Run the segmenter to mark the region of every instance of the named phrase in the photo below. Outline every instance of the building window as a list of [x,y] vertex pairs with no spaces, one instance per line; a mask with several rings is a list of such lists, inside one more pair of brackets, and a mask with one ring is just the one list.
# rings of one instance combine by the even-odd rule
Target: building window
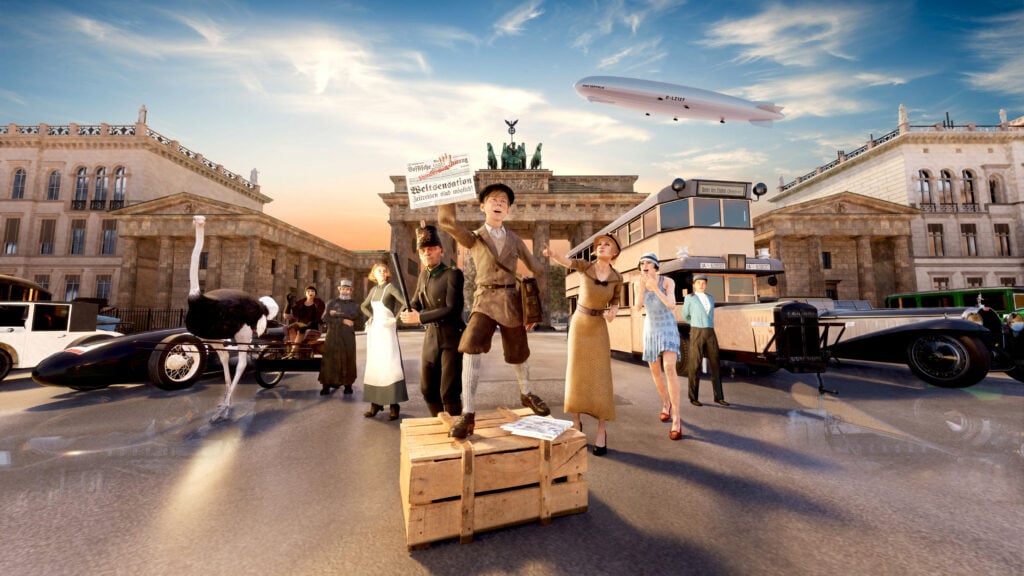
[[86,225],[86,220],[82,219],[77,219],[71,221],[71,234],[69,250],[69,254],[76,255],[80,255],[84,254]]
[[943,231],[943,224],[927,224],[928,234],[928,244],[929,256],[944,256]]
[[838,281],[826,281],[825,286],[825,297],[834,300],[838,299]]
[[1002,193],[1000,180],[996,177],[989,178],[989,190],[990,202],[994,204],[1002,203]]
[[109,301],[111,292],[112,282],[112,275],[96,275],[96,288],[95,297],[104,300]]
[[1007,287],[1011,287],[1016,285],[1016,277],[1000,277],[999,281],[1001,286]]
[[50,274],[38,274],[34,276],[34,282],[45,288],[49,291],[50,278]]
[[79,296],[80,286],[80,275],[65,275],[65,301],[71,301]]
[[54,252],[54,245],[56,220],[50,219],[40,221],[40,240],[39,255],[52,255]]
[[966,277],[966,282],[967,288],[979,288],[984,285],[984,281],[983,277]]
[[207,270],[209,266],[209,253],[206,251],[200,252],[199,267],[200,270]]
[[920,170],[918,174],[918,184],[919,200],[921,204],[932,204],[931,185],[931,174],[926,170]]
[[948,277],[933,277],[933,289],[938,290],[947,290],[949,287],[949,281]]
[[24,169],[19,168],[15,171],[11,196],[12,199],[23,199],[24,197],[25,186],[27,174]]
[[108,180],[106,169],[102,167],[97,169],[96,174],[93,200],[91,205],[91,209],[96,210],[101,210],[105,209],[107,196]]
[[299,279],[300,269],[300,265],[296,264],[294,267],[293,274],[293,279]]
[[319,281],[319,270],[313,270],[312,281],[313,284],[317,284]]
[[975,224],[961,224],[962,255],[967,256],[978,256],[977,243],[977,233]]
[[113,195],[109,208],[112,210],[123,208],[125,204],[127,180],[126,170],[123,166],[116,168]]
[[114,255],[116,251],[117,231],[117,221],[112,219],[102,220],[101,254],[106,255]]
[[17,254],[18,237],[20,230],[20,218],[7,218],[5,222],[4,235],[4,255],[13,255]]
[[962,177],[961,202],[966,205],[971,205],[976,204],[975,185],[975,180],[973,172],[969,170],[962,170]]
[[1010,242],[1010,228],[1009,224],[1000,224],[998,223],[994,225],[994,229],[996,237],[997,251],[997,256],[1011,256],[1012,254]]
[[940,200],[942,204],[953,204],[952,183],[952,173],[947,170],[942,170],[940,173],[939,186],[939,193],[941,200]]
[[71,205],[72,210],[85,210],[88,197],[88,186],[89,182],[86,168],[82,167],[77,171],[76,176],[74,197]]
[[59,170],[54,170],[49,174],[47,189],[47,200],[52,201],[59,200],[60,198],[61,174]]
[[828,251],[824,251],[821,253],[822,267],[824,269],[832,269],[832,262],[831,253]]
[[276,273],[276,259],[271,259],[271,275],[277,274]]

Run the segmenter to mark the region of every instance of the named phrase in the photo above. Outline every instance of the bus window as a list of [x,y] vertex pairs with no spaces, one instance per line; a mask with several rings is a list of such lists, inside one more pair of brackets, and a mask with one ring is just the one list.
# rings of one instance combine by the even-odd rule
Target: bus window
[[1014,308],[1012,309],[1016,310],[1024,307],[1024,294],[1014,292],[1013,296]]
[[935,295],[923,295],[921,298],[921,303],[922,307],[951,307],[955,305],[952,296],[948,294],[937,294]]
[[749,228],[751,225],[749,210],[749,201],[745,200],[723,200],[724,226],[730,228]]
[[710,275],[708,276],[707,286],[705,291],[713,297],[716,302],[726,302],[727,300],[725,290],[725,282],[723,276],[716,276]]
[[[1008,308],[1005,295],[1003,292],[986,292],[981,294],[985,305],[996,310],[1007,310]],[[976,305],[976,302],[963,302],[966,306]]]
[[718,199],[706,198],[694,198],[694,225],[708,227],[721,227],[720,201]]
[[689,206],[689,199],[682,200],[665,204],[660,207],[661,226],[661,230],[665,231],[686,228],[690,227]]
[[756,301],[756,297],[754,289],[754,281],[752,277],[747,277],[737,276],[728,278],[728,302],[746,303]]

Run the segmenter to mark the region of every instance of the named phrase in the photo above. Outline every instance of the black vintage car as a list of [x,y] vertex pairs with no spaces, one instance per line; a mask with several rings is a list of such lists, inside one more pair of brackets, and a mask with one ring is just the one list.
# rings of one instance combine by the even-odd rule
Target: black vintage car
[[[200,339],[182,327],[139,333],[113,338],[97,343],[70,347],[45,358],[32,371],[32,379],[40,385],[68,387],[77,390],[90,390],[104,388],[113,384],[148,382],[164,390],[178,390],[190,387],[206,374],[212,372],[222,373],[222,367],[213,347],[225,345],[231,350],[232,344]],[[250,345],[250,358],[255,359],[264,347],[283,341],[285,328],[272,320],[263,336]]]

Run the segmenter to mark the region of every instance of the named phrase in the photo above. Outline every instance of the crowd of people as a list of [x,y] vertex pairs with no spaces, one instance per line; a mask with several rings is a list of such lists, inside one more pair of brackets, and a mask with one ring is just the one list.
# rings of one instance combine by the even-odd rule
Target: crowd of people
[[[355,325],[361,314],[366,320],[366,359],[363,377],[363,397],[370,407],[363,415],[372,419],[388,405],[390,421],[400,419],[400,403],[409,400],[396,323],[425,326],[421,355],[420,391],[432,417],[445,412],[456,418],[448,435],[459,440],[472,436],[475,425],[475,395],[480,378],[481,356],[489,352],[494,331],[500,331],[504,360],[515,372],[522,405],[545,417],[551,410],[531,389],[528,360],[530,352],[527,334],[533,327],[524,316],[519,290],[520,275],[515,271],[521,261],[534,275],[540,267],[520,237],[503,225],[513,208],[514,191],[502,184],[493,184],[478,192],[479,206],[486,222],[474,231],[457,222],[454,203],[438,206],[438,225],[471,254],[477,271],[472,310],[464,321],[464,275],[458,268],[444,264],[444,248],[437,228],[422,222],[415,235],[422,268],[414,293],[408,295],[391,283],[391,271],[385,263],[374,264],[367,276],[371,286],[361,306],[352,301],[352,280],[341,280],[337,297],[324,305],[313,286],[305,288],[305,297],[286,304],[289,344],[298,348],[327,329],[319,378],[324,396],[342,388],[351,395],[356,377]],[[603,457],[608,451],[607,423],[616,419],[608,324],[615,321],[624,284],[622,275],[613,265],[621,250],[614,235],[598,235],[591,247],[592,259],[570,259],[544,247],[543,256],[581,275],[578,299],[569,328],[563,411],[572,418],[573,427],[582,433],[584,413],[598,422],[592,454]],[[636,311],[644,310],[643,354],[661,401],[660,421],[670,422],[669,439],[682,440],[681,389],[676,369],[681,340],[674,314],[676,289],[672,279],[659,273],[661,263],[654,253],[646,253],[635,264],[639,275],[632,285]],[[691,326],[688,357],[688,397],[693,407],[703,406],[698,397],[702,358],[708,362],[715,402],[727,407],[721,384],[718,346],[714,328],[714,298],[706,293],[707,277],[697,274],[693,279],[693,291],[683,300],[682,316]]]

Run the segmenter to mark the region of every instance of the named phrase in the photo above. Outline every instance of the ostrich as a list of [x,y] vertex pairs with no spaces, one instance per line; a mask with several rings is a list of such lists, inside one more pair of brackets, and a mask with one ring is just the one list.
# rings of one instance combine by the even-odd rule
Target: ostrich
[[190,263],[190,291],[188,297],[188,310],[185,323],[189,332],[200,338],[218,340],[233,340],[238,346],[238,359],[233,379],[230,374],[229,353],[223,343],[214,346],[224,370],[226,392],[211,422],[226,418],[229,410],[233,391],[246,367],[249,345],[255,335],[260,336],[266,330],[267,322],[277,314],[278,306],[273,298],[265,296],[257,300],[240,290],[230,289],[216,289],[200,294],[199,279],[199,262],[204,240],[205,216],[194,216],[196,239]]

